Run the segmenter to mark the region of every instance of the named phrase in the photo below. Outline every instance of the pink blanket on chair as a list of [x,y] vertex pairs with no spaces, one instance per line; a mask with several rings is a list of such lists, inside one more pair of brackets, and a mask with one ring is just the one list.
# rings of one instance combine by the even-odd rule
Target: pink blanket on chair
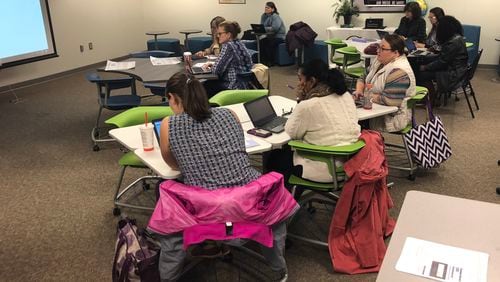
[[244,186],[228,188],[222,188],[212,191],[197,187],[188,186],[172,180],[164,181],[160,186],[160,197],[147,227],[155,232],[162,234],[169,234],[179,232],[188,227],[201,224],[232,222],[252,222],[264,224],[270,226],[285,219],[294,213],[300,207],[283,185],[283,176],[275,172],[271,172]]

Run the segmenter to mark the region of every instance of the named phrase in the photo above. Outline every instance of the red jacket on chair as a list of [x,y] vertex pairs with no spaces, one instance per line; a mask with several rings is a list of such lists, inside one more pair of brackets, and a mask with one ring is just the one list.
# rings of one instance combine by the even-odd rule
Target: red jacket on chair
[[351,274],[373,272],[377,272],[381,265],[386,249],[384,238],[392,233],[396,222],[389,216],[388,211],[393,205],[386,183],[386,178],[388,171],[384,150],[383,138],[379,132],[368,130],[363,130],[360,139],[364,140],[366,144],[355,156],[345,163],[344,168],[346,173],[349,177],[344,186],[339,200],[336,206],[330,227],[328,242],[334,270],[340,272]]

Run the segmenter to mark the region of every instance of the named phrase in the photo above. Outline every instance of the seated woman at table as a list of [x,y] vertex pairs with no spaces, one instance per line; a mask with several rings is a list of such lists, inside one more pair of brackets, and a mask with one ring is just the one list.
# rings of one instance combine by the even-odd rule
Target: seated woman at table
[[403,37],[404,39],[409,38],[414,41],[420,42],[421,43],[425,42],[426,36],[426,22],[422,17],[422,13],[420,5],[416,2],[408,2],[404,8],[405,16],[401,18],[400,24],[394,33],[399,35]]
[[426,48],[433,52],[436,51],[440,51],[440,47],[438,43],[437,44],[436,33],[436,29],[440,19],[444,16],[445,16],[444,10],[442,8],[438,7],[433,7],[429,12],[428,18],[430,22],[432,25],[432,27],[424,43],[415,43],[416,47],[419,48]]
[[398,112],[378,118],[370,119],[370,129],[392,132],[398,131],[406,127],[409,123],[411,119],[411,111],[407,109],[406,102],[408,98],[415,95],[415,76],[404,52],[405,43],[401,37],[395,34],[389,34],[384,37],[381,42],[377,51],[377,57],[371,65],[368,74],[357,81],[356,88],[354,93],[356,97],[362,97],[366,84],[371,84],[372,86],[370,93],[372,102],[377,104],[400,107]]
[[273,66],[275,61],[275,55],[277,47],[279,44],[284,42],[285,36],[285,26],[283,21],[279,15],[276,5],[272,2],[267,2],[265,5],[265,9],[261,17],[260,23],[265,27],[267,34],[261,37],[260,41],[261,58],[264,64],[269,66]]
[[217,35],[217,26],[226,19],[220,16],[215,16],[210,22],[211,33],[212,39],[212,43],[210,47],[202,51],[195,53],[195,56],[201,57],[210,55],[214,55],[218,56],[220,53],[220,47]]
[[212,73],[218,76],[220,80],[207,80],[204,84],[208,97],[211,97],[221,91],[229,89],[246,89],[248,86],[246,82],[238,81],[237,74],[243,73],[251,71],[252,65],[253,65],[251,57],[245,45],[237,37],[241,30],[241,29],[238,23],[233,21],[225,21],[220,23],[217,29],[217,34],[219,42],[222,46],[220,54],[216,61],[213,63],[207,63],[204,67],[211,68]]
[[[180,72],[173,75],[168,81],[168,87],[167,94],[169,103],[175,116],[167,117],[162,121],[160,135],[160,145],[162,157],[171,168],[179,169],[183,177],[183,183],[189,186],[194,186],[210,190],[226,187],[244,186],[260,177],[260,173],[251,166],[246,152],[244,135],[243,130],[235,113],[228,109],[222,108],[210,108],[206,94],[201,83],[197,80]],[[182,247],[182,233],[160,238],[161,246],[160,265],[160,272],[162,280],[173,281],[177,279],[181,272],[182,264],[186,254]],[[286,226],[284,222],[273,225],[273,230],[275,243],[273,249],[263,248],[263,252],[270,264],[272,269],[280,273],[286,274],[286,264],[283,255]]]
[[[289,117],[284,129],[291,139],[298,140],[311,144],[329,146],[346,145],[356,142],[360,134],[356,106],[347,89],[343,74],[337,69],[329,69],[328,65],[320,59],[314,59],[302,65],[298,71],[297,101],[299,102]],[[285,175],[286,180],[291,173],[313,181],[322,182],[331,182],[333,178],[330,174],[326,163],[306,159],[295,153],[292,161],[292,152],[288,149],[272,151],[266,169],[277,171]]]
[[[438,107],[439,101],[436,100],[437,92],[444,93],[454,90],[463,78],[466,73],[468,64],[468,55],[463,34],[463,29],[461,24],[457,19],[452,16],[443,16],[440,20],[436,30],[436,39],[441,48],[439,55],[435,60],[428,64],[420,66],[420,71],[417,76],[418,84],[428,88],[431,102]],[[432,81],[436,81],[438,89],[436,90]]]

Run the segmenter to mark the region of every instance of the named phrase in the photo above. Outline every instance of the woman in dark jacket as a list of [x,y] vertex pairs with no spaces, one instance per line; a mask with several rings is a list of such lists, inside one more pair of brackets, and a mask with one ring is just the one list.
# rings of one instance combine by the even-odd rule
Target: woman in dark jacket
[[417,78],[417,84],[422,85],[428,88],[431,101],[433,104],[437,94],[433,86],[433,79],[437,82],[438,92],[445,93],[456,89],[466,73],[468,64],[468,55],[463,34],[463,29],[461,24],[457,19],[452,16],[443,16],[439,22],[436,32],[437,43],[441,46],[441,51],[437,59],[426,65],[421,65],[419,74]]
[[426,22],[422,17],[422,13],[421,8],[419,4],[415,2],[410,2],[406,4],[404,9],[405,15],[401,20],[399,26],[394,33],[403,36],[406,40],[406,38],[410,38],[414,41],[424,43],[426,39]]
[[437,44],[436,33],[437,26],[438,24],[440,19],[445,16],[444,10],[442,8],[438,7],[433,7],[429,12],[428,18],[432,26],[432,27],[425,41],[425,43],[416,43],[417,48],[427,48],[432,51],[440,51],[440,47],[438,43]]

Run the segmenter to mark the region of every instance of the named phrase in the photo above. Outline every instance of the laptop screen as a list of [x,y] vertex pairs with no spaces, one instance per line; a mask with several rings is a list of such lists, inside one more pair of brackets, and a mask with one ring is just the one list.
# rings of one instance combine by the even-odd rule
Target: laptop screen
[[253,32],[258,33],[266,33],[266,32],[265,28],[263,24],[251,24],[251,29],[252,27]]
[[417,49],[412,39],[411,38],[407,38],[405,41],[405,44],[409,52],[411,52]]
[[252,101],[250,101],[245,103],[244,106],[254,126],[258,127],[263,125],[277,116],[269,100],[268,96],[264,96]]

